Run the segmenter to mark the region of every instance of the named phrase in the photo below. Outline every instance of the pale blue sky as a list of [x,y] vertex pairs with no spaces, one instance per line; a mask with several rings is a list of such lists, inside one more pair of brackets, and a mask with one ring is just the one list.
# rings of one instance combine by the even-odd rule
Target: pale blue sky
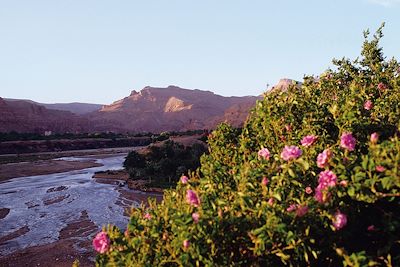
[[43,102],[68,102],[75,101],[107,104],[126,96],[134,89],[139,90],[148,85],[164,87],[169,85],[210,90],[222,95],[257,95],[263,92],[268,84],[275,84],[282,76],[300,80],[306,74],[319,74],[331,65],[331,58],[345,56],[353,58],[359,55],[363,30],[369,28],[373,31],[385,20],[383,45],[386,56],[400,58],[400,0],[283,0],[279,1],[259,0],[97,0],[0,0],[0,97],[25,98]]

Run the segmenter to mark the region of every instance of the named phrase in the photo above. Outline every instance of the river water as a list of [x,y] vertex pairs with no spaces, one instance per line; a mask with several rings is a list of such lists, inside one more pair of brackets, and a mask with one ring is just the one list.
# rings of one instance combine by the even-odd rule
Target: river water
[[[60,230],[67,226],[67,224],[78,220],[84,211],[91,221],[99,228],[110,223],[125,229],[129,217],[124,216],[124,208],[120,203],[124,201],[116,185],[99,183],[92,178],[93,174],[98,171],[121,169],[125,154],[104,158],[99,158],[95,160],[104,166],[55,174],[15,178],[0,184],[0,207],[10,209],[10,213],[0,221],[0,237],[6,236],[24,227],[30,230],[0,245],[0,257],[28,247],[51,243],[58,240]],[[62,159],[83,161],[94,159],[70,157]],[[132,201],[128,204],[139,205]]]

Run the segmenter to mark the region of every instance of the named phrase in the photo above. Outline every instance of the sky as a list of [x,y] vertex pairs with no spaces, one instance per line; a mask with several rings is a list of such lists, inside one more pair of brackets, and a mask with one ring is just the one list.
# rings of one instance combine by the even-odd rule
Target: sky
[[363,30],[370,29],[372,33],[385,21],[383,44],[385,56],[400,59],[400,0],[282,0],[278,1],[260,0],[70,0],[0,0],[0,97],[26,99],[45,103],[66,102],[82,102],[108,104],[129,95],[131,90],[140,90],[146,86],[164,87],[174,85],[184,88],[208,90],[226,96],[259,95],[282,78],[301,80],[306,75],[318,75],[331,66],[331,59],[346,57],[354,59],[359,55],[363,39]]

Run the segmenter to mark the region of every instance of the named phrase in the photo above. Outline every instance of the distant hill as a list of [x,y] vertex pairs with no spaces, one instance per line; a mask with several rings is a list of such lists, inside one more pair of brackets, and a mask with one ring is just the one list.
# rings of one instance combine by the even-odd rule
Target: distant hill
[[25,101],[34,104],[43,106],[47,108],[47,109],[58,110],[68,111],[73,113],[76,114],[81,115],[95,111],[100,109],[104,105],[99,104],[81,103],[77,102],[69,103],[49,103],[51,104],[45,103],[41,103],[30,100],[20,99],[12,99],[6,98],[3,100],[10,101]]
[[[219,123],[226,119],[229,123],[231,118],[235,120],[235,124],[243,123],[251,106],[253,106],[259,97],[252,96],[238,97],[226,97],[214,94],[213,92],[208,91],[184,89],[176,86],[169,86],[166,88],[146,87],[139,92],[133,91],[129,96],[115,102],[110,105],[105,105],[98,111],[90,113],[88,117],[96,131],[104,131],[112,127],[120,131],[148,131],[152,132],[171,131],[181,131],[199,129],[212,129]],[[233,116],[230,118],[224,113],[230,108],[235,110],[234,106],[243,107],[245,116]],[[243,119],[240,123],[238,117]]]
[[59,133],[68,132],[87,132],[89,129],[89,124],[87,119],[67,111],[53,110],[47,109],[46,107],[36,104],[32,101],[20,100],[5,100],[0,97],[0,132],[8,132],[12,131],[23,132],[30,132],[43,133],[46,131],[50,131]]

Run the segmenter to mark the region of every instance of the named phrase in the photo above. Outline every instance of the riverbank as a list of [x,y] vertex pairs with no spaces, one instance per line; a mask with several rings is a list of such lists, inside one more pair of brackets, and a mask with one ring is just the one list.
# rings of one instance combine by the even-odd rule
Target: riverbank
[[42,175],[67,172],[75,170],[79,170],[89,168],[102,166],[102,164],[96,163],[95,160],[81,161],[54,160],[41,160],[34,162],[25,162],[4,164],[0,165],[0,182],[2,182],[13,178],[22,177]]
[[0,167],[2,164],[24,162],[33,162],[41,160],[46,160],[64,157],[93,157],[98,158],[102,156],[104,157],[111,156],[116,154],[127,153],[133,150],[136,150],[144,147],[137,147],[129,146],[131,147],[110,148],[92,149],[78,150],[74,150],[54,152],[29,153],[25,154],[0,154]]
[[141,179],[137,180],[129,179],[129,175],[126,170],[106,170],[108,171],[97,172],[92,176],[97,182],[104,183],[109,183],[122,185],[126,184],[129,189],[144,192],[159,193],[163,194],[163,189],[158,187],[150,186],[152,184],[147,180]]

